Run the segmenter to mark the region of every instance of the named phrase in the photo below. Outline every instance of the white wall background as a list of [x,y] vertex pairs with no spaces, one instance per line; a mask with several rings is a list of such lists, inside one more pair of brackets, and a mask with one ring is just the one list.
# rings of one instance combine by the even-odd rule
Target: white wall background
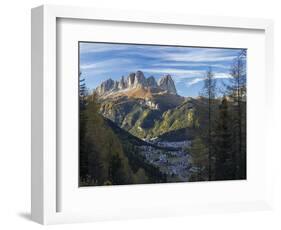
[[[0,120],[0,199],[0,229],[37,229],[41,226],[29,221],[30,201],[30,71],[30,8],[43,4],[62,4],[133,10],[152,11],[206,15],[216,15],[271,18],[275,20],[275,98],[281,101],[281,81],[279,77],[281,73],[278,64],[281,60],[281,18],[279,0],[262,0],[258,1],[242,0],[234,0],[230,1],[222,0],[175,0],[171,1],[157,0],[143,0],[139,1],[127,0],[49,0],[44,1],[30,0],[10,0],[1,2],[0,15],[0,65],[1,69],[0,76],[0,99],[1,103]],[[191,216],[174,218],[104,222],[98,223],[52,226],[46,228],[59,229],[75,229],[79,228],[90,229],[177,229],[236,229],[281,229],[281,169],[281,153],[279,144],[281,126],[280,125],[281,110],[279,105],[275,110],[275,121],[276,127],[273,148],[277,149],[274,168],[276,177],[275,194],[276,207],[274,211],[267,212],[239,213],[228,215],[213,215]]]

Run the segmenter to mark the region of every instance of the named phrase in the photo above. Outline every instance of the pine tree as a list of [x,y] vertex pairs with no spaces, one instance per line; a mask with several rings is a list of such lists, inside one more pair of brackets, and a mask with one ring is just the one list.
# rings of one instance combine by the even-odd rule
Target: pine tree
[[87,157],[88,176],[90,179],[90,185],[102,185],[107,178],[107,173],[104,168],[103,161],[102,157],[107,154],[106,153],[105,145],[99,139],[102,135],[103,120],[99,113],[99,105],[97,101],[96,93],[92,95],[87,97],[86,101],[86,105],[84,113],[84,117],[86,118],[85,125],[86,123],[85,131],[84,136],[85,134],[85,141],[86,145],[85,154]]
[[82,73],[80,73],[79,76],[79,173],[80,181],[81,185],[86,182],[89,178],[88,177],[88,155],[86,150],[87,146],[85,138],[86,124],[85,107],[86,89],[85,80],[86,79],[82,78]]
[[216,96],[216,81],[214,77],[214,75],[211,68],[210,67],[206,73],[204,81],[204,85],[201,91],[201,95],[205,98],[207,98],[208,104],[207,118],[208,120],[207,127],[208,130],[206,134],[207,134],[208,156],[208,176],[209,180],[212,180],[213,168],[214,163],[212,159],[213,157],[213,152],[212,145],[213,147],[212,138],[212,132],[213,114],[214,100]]
[[234,60],[230,72],[231,77],[227,86],[226,84],[226,93],[230,99],[233,103],[232,110],[233,110],[232,117],[232,136],[233,146],[232,144],[233,152],[233,160],[235,165],[236,163],[235,174],[237,179],[246,179],[246,50],[242,50],[239,54]]
[[193,140],[193,141],[191,145],[187,150],[187,151],[191,156],[192,162],[192,166],[195,167],[195,171],[191,177],[190,181],[198,181],[207,180],[209,179],[208,174],[208,167],[209,163],[208,158],[208,149],[204,144],[204,143],[201,138],[197,137]]
[[231,137],[230,122],[229,109],[228,102],[226,98],[227,97],[223,97],[221,104],[219,107],[219,115],[216,128],[215,129],[215,138],[214,142],[215,154],[215,179],[218,180],[222,180],[231,179],[235,178],[234,170],[235,164],[233,164],[232,153],[232,147],[231,149],[232,143]]
[[85,108],[86,99],[87,93],[87,89],[86,87],[85,78],[82,78],[82,74],[80,71],[79,76],[79,102],[80,110],[86,109]]

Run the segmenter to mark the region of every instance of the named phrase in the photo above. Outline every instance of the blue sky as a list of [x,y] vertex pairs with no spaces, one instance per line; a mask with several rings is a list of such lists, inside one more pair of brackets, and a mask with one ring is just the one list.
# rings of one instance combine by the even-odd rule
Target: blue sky
[[229,73],[233,60],[241,51],[240,49],[210,48],[185,47],[146,45],[117,44],[109,43],[100,43],[80,42],[80,71],[85,79],[88,89],[94,89],[102,82],[109,78],[114,80],[118,80],[123,76],[127,76],[130,72],[134,72],[138,70],[142,71],[146,77],[153,76],[158,79],[165,74],[170,74],[174,81],[179,95],[186,96],[198,96],[203,84],[204,76],[207,70],[211,67],[217,80],[218,86],[221,86],[223,81],[227,81],[229,77]]

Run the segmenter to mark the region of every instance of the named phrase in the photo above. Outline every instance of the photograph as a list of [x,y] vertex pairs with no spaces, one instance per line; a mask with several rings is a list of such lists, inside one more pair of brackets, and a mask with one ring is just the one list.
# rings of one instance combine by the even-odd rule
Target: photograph
[[234,180],[247,180],[247,156],[246,152],[247,128],[246,124],[247,118],[247,49],[243,48],[221,47],[203,47],[155,44],[136,44],[87,41],[78,41],[78,66],[77,81],[79,108],[79,118],[78,123],[79,129],[79,187],[96,186],[145,184]]

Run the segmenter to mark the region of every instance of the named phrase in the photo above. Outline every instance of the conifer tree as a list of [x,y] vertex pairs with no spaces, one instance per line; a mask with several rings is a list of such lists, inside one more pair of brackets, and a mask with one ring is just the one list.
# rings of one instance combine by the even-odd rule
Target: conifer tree
[[80,183],[86,183],[86,180],[88,180],[88,155],[86,149],[86,142],[85,138],[86,124],[85,107],[86,89],[85,80],[86,79],[82,78],[82,73],[79,73],[79,171]]
[[207,117],[208,121],[207,124],[207,128],[208,130],[206,134],[207,136],[208,156],[208,176],[209,180],[212,180],[213,168],[214,163],[212,157],[213,159],[213,153],[212,144],[213,146],[212,139],[212,128],[214,119],[213,116],[214,104],[214,100],[216,96],[216,81],[214,77],[214,75],[211,68],[209,68],[206,73],[204,80],[204,85],[201,91],[201,95],[205,98],[207,98],[208,106]]
[[235,178],[234,170],[235,164],[233,164],[232,153],[232,145],[230,125],[230,121],[228,101],[227,101],[226,97],[223,97],[221,104],[219,107],[219,115],[216,128],[215,129],[215,138],[214,142],[215,154],[215,179],[218,180],[222,180],[231,179]]
[[237,179],[246,179],[246,50],[242,50],[239,54],[234,60],[230,72],[230,76],[229,83],[226,87],[226,93],[230,99],[233,103],[232,110],[233,111],[232,116],[232,138],[233,146],[232,144],[233,152],[233,160],[236,165],[235,174]]
[[207,180],[209,179],[208,172],[208,167],[209,163],[208,158],[208,149],[204,144],[204,143],[200,137],[196,137],[193,141],[191,145],[187,150],[188,153],[190,153],[192,160],[192,164],[194,168],[195,166],[195,171],[191,176],[191,180],[194,181],[198,181]]

